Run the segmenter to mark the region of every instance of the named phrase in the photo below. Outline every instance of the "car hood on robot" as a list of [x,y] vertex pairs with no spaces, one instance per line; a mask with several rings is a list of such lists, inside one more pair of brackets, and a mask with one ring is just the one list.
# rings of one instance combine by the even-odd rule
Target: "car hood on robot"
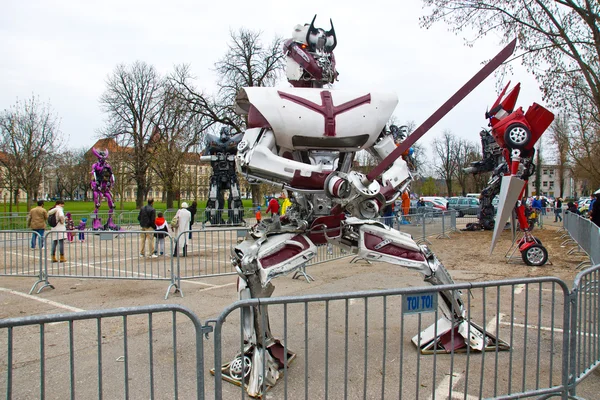
[[285,88],[247,87],[239,91],[236,101],[236,112],[248,116],[250,129],[268,126],[273,130],[278,146],[289,149],[312,149],[317,148],[341,150],[358,150],[372,146],[391,116],[398,102],[397,94],[390,92],[374,92],[351,90],[336,90],[309,88]]

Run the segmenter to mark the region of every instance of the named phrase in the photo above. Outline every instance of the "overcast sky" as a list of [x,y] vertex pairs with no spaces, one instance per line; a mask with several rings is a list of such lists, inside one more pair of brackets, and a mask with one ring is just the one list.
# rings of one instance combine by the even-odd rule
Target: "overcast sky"
[[[447,27],[441,24],[427,30],[419,27],[419,17],[425,13],[419,0],[296,2],[253,0],[204,1],[105,0],[98,2],[67,0],[4,1],[0,18],[0,109],[6,109],[17,101],[34,95],[51,104],[61,119],[61,130],[68,139],[68,147],[90,147],[98,137],[98,130],[103,127],[104,119],[98,101],[105,88],[105,80],[118,64],[141,60],[153,65],[162,73],[170,72],[175,64],[185,63],[190,65],[198,87],[211,91],[215,88],[214,63],[225,53],[230,31],[242,27],[261,31],[268,42],[275,35],[290,37],[293,27],[299,23],[309,23],[314,14],[318,14],[316,26],[328,29],[331,16],[337,33],[338,45],[335,51],[340,80],[334,87],[348,89],[353,88],[372,91],[389,90],[398,93],[399,103],[394,114],[402,122],[412,120],[420,124],[479,69],[483,61],[491,58],[502,48],[498,37],[490,36],[473,47],[465,47],[463,38],[448,32]],[[495,79],[492,75],[429,132],[422,141],[427,145],[445,129],[475,141],[479,140],[478,132],[485,126],[484,112],[495,100],[497,91]],[[516,64],[512,82],[523,82],[519,104],[526,108],[534,101],[543,104],[534,79]]]

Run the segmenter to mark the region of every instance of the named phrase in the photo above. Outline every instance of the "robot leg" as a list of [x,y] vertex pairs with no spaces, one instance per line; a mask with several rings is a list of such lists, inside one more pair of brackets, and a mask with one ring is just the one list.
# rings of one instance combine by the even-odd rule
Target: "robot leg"
[[230,184],[230,192],[228,200],[228,206],[229,220],[231,224],[240,224],[245,222],[243,218],[244,212],[242,201],[240,196],[239,185],[237,181],[237,177],[233,174]]
[[[359,257],[369,260],[383,261],[419,271],[424,275],[424,280],[433,285],[444,285],[454,283],[450,275],[443,265],[427,246],[416,244],[409,235],[392,229],[378,222],[363,223],[359,228],[359,240],[358,249]],[[435,349],[448,352],[469,346],[474,350],[483,351],[490,348],[495,349],[496,343],[501,350],[510,348],[508,344],[496,338],[477,325],[468,320],[460,291],[452,290],[445,290],[438,293],[441,300],[439,307],[443,315],[439,321],[411,339],[424,353]]]
[[101,230],[102,228],[102,224],[101,220],[98,215],[98,211],[101,205],[101,198],[102,194],[98,188],[94,190],[93,195],[94,202],[95,206],[94,213],[94,218],[92,222],[92,229],[95,230]]
[[219,198],[222,197],[217,178],[213,175],[210,180],[209,198],[207,202],[205,213],[205,219],[212,224],[217,225],[221,223],[221,214],[222,204],[219,204]]
[[111,192],[109,191],[108,191],[104,193],[104,195],[107,200],[108,205],[109,209],[108,218],[107,222],[104,227],[105,230],[112,230],[116,231],[120,230],[119,226],[118,226],[113,222],[113,218],[115,207]]
[[[275,289],[270,280],[291,272],[299,268],[316,255],[316,246],[304,235],[296,233],[283,233],[257,239],[250,236],[232,250],[232,261],[239,275],[238,288],[240,299],[257,298],[269,298]],[[222,366],[222,373],[225,380],[242,384],[250,396],[257,397],[264,395],[262,391],[263,383],[268,387],[273,386],[281,376],[285,365],[290,363],[296,356],[289,350],[285,354],[285,347],[279,340],[275,339],[271,333],[267,306],[261,305],[242,309],[242,320],[245,346],[243,353],[239,352],[231,362]]]

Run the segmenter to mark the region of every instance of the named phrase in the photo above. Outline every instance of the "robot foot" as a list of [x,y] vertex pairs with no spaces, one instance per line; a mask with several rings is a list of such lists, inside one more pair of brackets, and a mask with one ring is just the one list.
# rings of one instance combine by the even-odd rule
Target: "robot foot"
[[497,338],[478,325],[468,320],[453,321],[443,316],[435,323],[424,330],[419,334],[413,337],[412,341],[420,350],[422,354],[432,354],[435,352],[466,352],[469,345],[471,351],[483,351],[510,350],[510,345],[506,342]]
[[102,230],[103,226],[100,218],[94,218],[93,220],[92,229],[96,231],[97,230]]
[[106,231],[120,231],[121,229],[119,226],[114,224],[115,223],[109,222],[111,223],[108,223],[103,226],[103,230]]
[[[238,353],[234,359],[221,367],[222,379],[239,386],[243,386],[250,397],[261,398],[284,376],[285,363],[289,369],[289,364],[295,359],[296,354],[288,350],[286,357],[284,347],[279,341],[275,341],[275,343],[268,347],[265,352],[262,347],[258,345],[248,345],[245,349],[244,354]],[[214,368],[210,371],[214,376]]]

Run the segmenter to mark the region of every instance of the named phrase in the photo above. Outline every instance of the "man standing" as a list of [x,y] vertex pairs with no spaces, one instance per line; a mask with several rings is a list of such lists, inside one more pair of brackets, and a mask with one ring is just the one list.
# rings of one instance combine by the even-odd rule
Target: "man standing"
[[546,215],[546,209],[548,205],[548,202],[546,198],[544,196],[541,200],[541,204],[542,208],[541,207],[542,215]]
[[[153,199],[150,198],[147,205],[141,208],[138,216],[138,220],[140,223],[141,231],[143,231],[140,236],[140,252],[139,257],[144,257],[147,253],[149,257],[158,257],[154,253],[154,243],[153,239],[155,227],[156,213],[155,209],[153,207]],[[148,252],[145,254],[145,246],[147,240],[148,242]]]
[[27,219],[27,227],[31,228],[35,232],[32,234],[31,245],[31,249],[35,251],[36,243],[36,236],[38,237],[39,243],[39,247],[42,248],[44,247],[44,241],[43,241],[46,224],[48,217],[48,212],[43,208],[44,202],[41,200],[39,200],[36,207],[32,208],[29,213]]
[[50,233],[52,241],[51,254],[52,258],[52,262],[58,262],[56,255],[56,248],[59,247],[60,258],[60,262],[66,262],[64,254],[64,242],[66,229],[65,220],[65,215],[63,209],[64,205],[64,201],[60,200],[57,200],[54,206],[48,213],[49,218],[54,215],[53,219],[54,223],[49,222],[51,226]]
[[562,198],[558,197],[555,202],[554,204],[554,208],[555,218],[554,222],[558,222],[559,218],[561,223],[562,221]]

